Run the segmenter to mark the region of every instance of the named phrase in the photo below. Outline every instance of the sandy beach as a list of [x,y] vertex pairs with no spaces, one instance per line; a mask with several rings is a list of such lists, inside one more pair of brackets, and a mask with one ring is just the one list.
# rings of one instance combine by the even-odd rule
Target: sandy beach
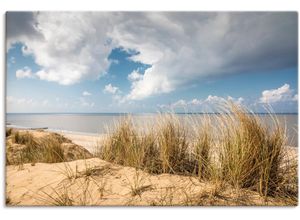
[[106,136],[105,134],[98,134],[100,135],[92,134],[83,134],[72,132],[58,132],[56,133],[60,134],[69,139],[73,141],[72,142],[81,146],[88,150],[89,152],[93,153],[98,145],[101,145],[101,143]]

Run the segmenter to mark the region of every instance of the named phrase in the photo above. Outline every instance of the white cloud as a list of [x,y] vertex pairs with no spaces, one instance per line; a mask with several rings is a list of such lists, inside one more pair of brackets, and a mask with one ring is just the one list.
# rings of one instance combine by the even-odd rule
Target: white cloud
[[190,101],[190,104],[193,105],[201,105],[203,102],[202,101],[197,99],[194,99]]
[[229,96],[226,98],[221,97],[217,96],[210,95],[205,99],[203,100],[195,98],[189,101],[182,99],[168,105],[160,105],[157,107],[161,108],[172,109],[181,108],[188,109],[198,107],[202,108],[203,107],[215,107],[215,105],[221,104],[227,102],[227,101],[231,101],[235,103],[240,105],[243,104],[244,100],[242,97],[236,98]]
[[89,93],[91,92],[85,91],[81,94],[84,96],[91,96],[93,94]]
[[112,86],[112,84],[107,84],[109,85],[106,85],[103,91],[105,93],[115,94],[119,92],[120,92],[119,88],[115,86]]
[[[139,80],[132,82],[132,88],[126,99],[140,100],[156,94],[172,92],[179,87],[184,87],[210,76],[262,70],[266,71],[291,65],[297,65],[297,14],[261,13],[256,14],[246,13],[188,13],[184,14],[176,13],[143,13],[134,15],[126,19],[126,21],[116,25],[113,31],[114,40],[124,47],[134,49],[140,53],[131,57],[132,60],[152,65]],[[290,54],[286,57],[280,53],[281,49]],[[283,29],[289,29],[290,33],[284,33]],[[283,47],[282,41],[286,43]],[[137,25],[133,24],[138,21]]]
[[243,104],[244,100],[245,99],[241,97],[237,98],[234,98],[230,96],[228,96],[227,99],[229,101],[231,101],[235,103],[240,105]]
[[288,101],[296,101],[298,100],[298,96],[297,94],[293,95],[294,91],[290,89],[290,85],[288,84],[284,84],[284,85],[276,89],[266,90],[265,89],[262,93],[262,95],[259,100],[260,103],[274,103]]
[[229,96],[226,97],[228,98],[221,97],[219,96],[209,95],[204,101],[203,103],[207,104],[212,105],[223,103],[225,103],[229,101],[230,101],[238,105],[240,105],[244,104],[244,98],[240,97],[236,98]]
[[[106,43],[109,38],[108,34],[111,27],[110,18],[107,18],[108,13],[86,13],[68,12],[70,13],[60,12],[56,13],[50,12],[39,12],[27,17],[21,16],[25,13],[16,13],[8,17],[10,26],[8,32],[8,49],[14,42],[22,42],[25,46],[22,50],[24,55],[33,55],[35,61],[42,69],[36,73],[38,79],[56,82],[63,85],[69,85],[80,82],[85,79],[96,79],[105,74],[110,64],[107,58],[111,51],[112,47]],[[26,29],[12,20],[19,18],[19,23],[26,25]],[[23,28],[19,28],[22,33],[14,33],[18,30],[13,30],[15,26]],[[21,20],[23,19],[30,19],[31,23]]]
[[187,102],[185,100],[181,99],[176,102],[172,104],[171,103],[171,108],[184,107],[188,106],[187,105]]
[[191,12],[187,13],[163,12],[159,13],[147,12],[102,12],[86,13],[40,12],[32,14],[11,14],[8,18],[8,48],[15,42],[21,42],[27,46],[23,49],[23,54],[31,54],[41,69],[36,75],[42,80],[57,82],[64,85],[74,84],[86,79],[96,79],[104,75],[112,61],[107,60],[112,48],[121,47],[128,51],[133,50],[139,52],[130,58],[131,60],[151,65],[143,75],[132,76],[131,84],[131,90],[124,99],[131,100],[140,100],[156,94],[168,93],[176,89],[201,80],[208,76],[256,71],[265,71],[289,67],[297,65],[297,12],[239,13]]
[[22,69],[20,69],[16,71],[16,75],[17,79],[28,78],[34,78],[33,74],[30,68],[26,66]]
[[212,103],[217,103],[223,102],[227,101],[223,98],[218,96],[209,95],[205,100],[205,102]]
[[128,75],[128,79],[133,82],[133,81],[137,81],[142,79],[143,77],[143,75],[139,73],[135,70],[133,72]]

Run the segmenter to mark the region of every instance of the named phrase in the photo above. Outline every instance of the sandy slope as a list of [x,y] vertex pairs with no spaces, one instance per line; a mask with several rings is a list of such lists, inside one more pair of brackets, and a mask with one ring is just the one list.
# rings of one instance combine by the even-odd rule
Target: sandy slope
[[184,176],[164,174],[160,175],[151,175],[133,168],[120,166],[106,162],[97,158],[93,158],[86,160],[79,160],[66,163],[48,164],[42,163],[38,163],[33,166],[29,163],[22,166],[7,166],[6,183],[7,181],[7,199],[10,205],[71,205],[148,205],[252,205],[270,205],[279,204],[271,200],[266,204],[256,193],[248,191],[239,192],[233,191],[223,186],[200,182],[195,178]]
[[[152,175],[131,167],[126,167],[114,164],[95,158],[84,160],[77,160],[69,162],[59,163],[41,163],[18,165],[12,165],[6,166],[6,196],[8,205],[25,205],[29,206],[38,205],[106,205],[110,206],[115,205],[283,205],[282,202],[269,198],[267,202],[253,191],[241,190],[237,191],[225,186],[210,182],[200,182],[197,178],[185,176],[165,174],[159,175]],[[82,146],[87,149],[92,151],[93,147],[103,136],[98,137],[94,136],[77,134],[66,134],[62,134],[74,143]],[[36,138],[41,137],[50,133],[48,132],[31,131]],[[288,151],[290,153],[289,157],[297,157],[297,148]]]

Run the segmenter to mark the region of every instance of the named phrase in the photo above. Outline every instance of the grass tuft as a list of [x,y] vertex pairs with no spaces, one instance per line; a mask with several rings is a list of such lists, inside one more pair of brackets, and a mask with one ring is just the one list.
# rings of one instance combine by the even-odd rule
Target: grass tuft
[[18,163],[34,163],[38,162],[53,163],[61,162],[65,161],[63,150],[61,146],[60,140],[57,139],[53,136],[49,135],[39,139],[33,137],[33,135],[28,132],[22,132],[16,131],[13,136],[13,143],[24,145],[24,147],[20,150],[19,155],[19,159]]
[[262,196],[286,196],[295,198],[298,194],[297,181],[298,177],[296,172],[291,173],[295,166],[289,161],[283,161],[286,138],[286,130],[280,126],[276,117],[270,113],[269,115],[272,119],[272,126],[268,125],[258,116],[240,105],[229,102],[219,107],[222,113],[217,116],[205,115],[193,118],[192,122],[188,126],[174,114],[163,114],[159,115],[152,128],[147,131],[141,132],[134,125],[130,117],[120,121],[110,134],[104,145],[100,150],[99,158],[112,162],[141,169],[151,173],[166,173],[199,176],[199,179],[212,181],[216,184],[228,184],[237,189],[245,188],[257,191]]
[[280,166],[282,159],[282,149],[286,139],[284,130],[279,125],[278,121],[273,117],[273,128],[271,129],[266,126],[256,114],[247,111],[240,106],[229,104],[230,113],[220,117],[220,131],[222,140],[221,145],[221,160],[222,178],[234,186],[240,188],[252,188],[258,191],[262,196],[273,195],[280,180]]

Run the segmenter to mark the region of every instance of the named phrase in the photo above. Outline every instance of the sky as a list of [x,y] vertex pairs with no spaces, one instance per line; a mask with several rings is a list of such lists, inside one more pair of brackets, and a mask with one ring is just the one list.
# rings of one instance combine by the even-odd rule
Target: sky
[[6,12],[6,108],[8,113],[96,113],[121,112],[144,113],[162,111],[189,112],[212,112],[218,104],[228,100],[244,106],[256,112],[264,112],[267,107],[278,113],[298,113],[298,17],[297,12],[89,12]]

